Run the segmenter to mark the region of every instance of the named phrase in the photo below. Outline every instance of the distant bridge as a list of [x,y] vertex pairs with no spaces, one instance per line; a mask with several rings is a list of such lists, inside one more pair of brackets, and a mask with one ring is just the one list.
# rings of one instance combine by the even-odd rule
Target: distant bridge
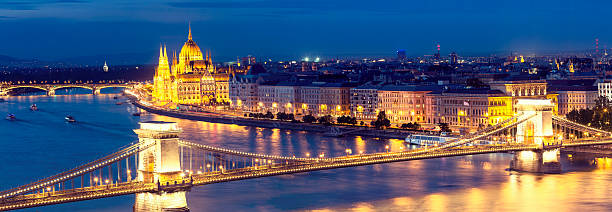
[[38,89],[45,92],[50,96],[55,95],[56,90],[60,89],[69,88],[82,88],[91,90],[93,95],[100,94],[100,89],[109,88],[133,88],[136,83],[104,83],[100,84],[88,83],[66,83],[64,84],[4,84],[0,85],[0,96],[4,95],[8,95],[11,90],[21,88],[31,88]]

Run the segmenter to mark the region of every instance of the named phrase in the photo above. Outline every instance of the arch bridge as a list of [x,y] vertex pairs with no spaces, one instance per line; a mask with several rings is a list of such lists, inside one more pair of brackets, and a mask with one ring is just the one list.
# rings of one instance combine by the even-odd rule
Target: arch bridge
[[10,90],[21,88],[31,88],[38,89],[45,92],[50,96],[55,95],[56,90],[60,89],[69,88],[82,88],[86,89],[91,90],[94,95],[100,94],[100,90],[106,88],[125,88],[130,89],[134,87],[137,83],[103,83],[99,84],[89,83],[68,83],[64,84],[6,84],[0,85],[0,96],[5,95],[9,95]]
[[[140,122],[140,129],[133,130],[139,135],[139,140],[114,153],[61,173],[24,185],[0,192],[0,210],[9,210],[27,208],[132,194],[136,195],[134,210],[151,211],[160,209],[176,211],[187,210],[185,193],[195,186],[204,186],[210,184],[313,171],[396,162],[492,153],[516,153],[512,165],[515,169],[539,172],[554,167],[556,157],[560,149],[612,144],[612,134],[608,132],[575,123],[552,115],[550,102],[519,101],[517,115],[498,124],[468,135],[454,139],[443,145],[427,148],[408,149],[397,152],[382,152],[352,155],[347,149],[347,155],[329,158],[322,155],[311,157],[270,155],[245,152],[195,143],[179,138],[180,130],[175,122]],[[571,132],[581,135],[573,138],[560,136]],[[531,164],[524,161],[524,155],[530,155]]]

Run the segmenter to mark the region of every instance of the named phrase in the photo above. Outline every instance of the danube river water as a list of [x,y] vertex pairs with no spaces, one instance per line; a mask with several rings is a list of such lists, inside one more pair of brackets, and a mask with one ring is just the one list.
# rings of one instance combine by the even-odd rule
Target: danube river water
[[[192,211],[443,211],[607,211],[612,210],[612,187],[608,186],[612,181],[612,160],[607,158],[593,158],[587,155],[570,157],[562,154],[562,162],[566,171],[562,174],[544,175],[506,171],[513,156],[505,153],[404,162],[321,171],[216,184],[194,188],[187,195],[188,205]],[[350,148],[355,152],[382,152],[388,144],[392,151],[398,151],[403,144],[402,140],[387,140],[358,137],[332,138],[317,133],[250,127],[182,120],[145,113],[140,117],[130,115],[138,109],[128,104],[118,105],[114,104],[125,99],[113,99],[116,94],[96,95],[25,96],[8,98],[8,102],[0,103],[0,114],[13,113],[18,117],[17,121],[0,120],[0,191],[48,176],[110,153],[138,138],[131,130],[137,128],[139,121],[158,120],[178,122],[183,131],[180,137],[194,142],[252,152],[281,155],[301,155],[325,152],[327,156],[344,155],[345,149]],[[28,211],[131,211],[134,199],[133,195],[36,208]],[[69,113],[79,121],[75,124],[64,123],[63,117]],[[41,108],[36,112],[29,111],[29,106],[34,102]]]

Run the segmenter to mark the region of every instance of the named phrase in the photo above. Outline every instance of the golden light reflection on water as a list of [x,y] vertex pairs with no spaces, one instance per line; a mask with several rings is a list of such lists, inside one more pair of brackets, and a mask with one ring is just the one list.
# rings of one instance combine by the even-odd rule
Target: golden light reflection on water
[[516,173],[510,174],[505,182],[495,185],[486,185],[481,187],[465,188],[442,192],[423,195],[412,195],[370,202],[356,203],[348,207],[342,207],[326,208],[327,211],[363,211],[364,207],[372,211],[505,211],[608,211],[612,205],[609,200],[612,190],[608,185],[612,177],[612,172],[573,172],[556,175],[541,175],[525,173]]
[[[414,161],[355,168],[369,174],[375,173],[387,181],[378,181],[367,178],[359,178],[354,182],[357,187],[366,189],[373,186],[381,186],[394,195],[380,199],[376,193],[372,193],[372,201],[349,201],[345,203],[334,203],[330,206],[309,206],[314,208],[325,207],[313,211],[532,211],[536,210],[547,211],[608,211],[612,206],[608,198],[612,195],[612,187],[607,186],[612,179],[612,158],[589,159],[594,162],[589,171],[575,172],[553,175],[541,175],[526,173],[505,172],[510,157],[498,154],[440,159],[433,163],[429,161]],[[371,145],[377,145],[376,141],[360,137],[352,137],[352,146],[347,146],[340,139],[324,137],[305,138],[308,133],[297,131],[287,131],[229,125],[223,125],[201,122],[195,123],[178,120],[179,124],[184,129],[201,131],[209,136],[226,136],[233,133],[243,135],[244,142],[248,142],[249,151],[287,155],[287,148],[290,154],[297,150],[299,155],[310,151],[312,157],[320,151],[328,152],[330,148],[341,152],[346,148],[352,148],[353,154],[372,149]],[[400,140],[388,140],[390,151],[399,151],[404,142]],[[171,118],[155,116],[156,120],[178,121]],[[216,146],[223,146],[225,141],[215,138]],[[285,178],[291,180],[306,176],[305,174]],[[523,158],[534,158],[528,153],[524,153]],[[451,167],[455,170],[440,170],[441,167]],[[395,178],[384,178],[389,175],[402,176]],[[316,139],[316,142],[304,142],[308,139]],[[328,180],[337,181],[333,179],[317,179],[324,182]],[[577,156],[573,155],[571,161],[577,160]],[[298,141],[292,142],[293,136]],[[201,134],[189,136],[203,136]],[[412,192],[416,190],[424,192]],[[436,186],[443,188],[432,188]],[[495,178],[500,180],[490,180]]]
[[352,153],[357,154],[366,153],[365,144],[366,144],[362,137],[360,136],[356,136],[355,139],[355,149],[357,150]]
[[389,139],[390,151],[396,152],[403,151],[404,151],[406,147],[404,143],[406,141],[399,139]]
[[605,157],[607,158],[596,158],[595,160],[597,169],[602,170],[607,170],[612,168],[612,158],[609,158]]
[[433,195],[429,195],[424,198],[425,206],[425,210],[434,212],[441,211],[446,211],[447,205],[447,196],[442,194],[431,194]]

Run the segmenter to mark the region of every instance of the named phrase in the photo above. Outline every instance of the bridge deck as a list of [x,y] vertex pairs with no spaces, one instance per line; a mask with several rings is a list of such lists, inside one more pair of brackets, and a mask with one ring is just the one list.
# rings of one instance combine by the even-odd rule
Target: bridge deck
[[[481,145],[479,146],[467,146],[442,149],[435,149],[431,151],[412,151],[381,153],[347,156],[317,160],[303,161],[299,163],[275,164],[235,169],[224,171],[208,172],[201,174],[195,174],[181,182],[160,182],[159,186],[155,183],[132,182],[65,190],[58,192],[20,195],[0,200],[0,210],[9,210],[42,206],[70,202],[87,200],[145,192],[155,192],[162,191],[171,192],[177,190],[185,190],[195,186],[248,179],[271,176],[340,168],[377,164],[406,161],[469,155],[521,151],[535,151],[542,150],[543,146],[531,145]],[[584,140],[547,147],[550,148],[560,148],[612,144],[611,138],[596,140]]]

